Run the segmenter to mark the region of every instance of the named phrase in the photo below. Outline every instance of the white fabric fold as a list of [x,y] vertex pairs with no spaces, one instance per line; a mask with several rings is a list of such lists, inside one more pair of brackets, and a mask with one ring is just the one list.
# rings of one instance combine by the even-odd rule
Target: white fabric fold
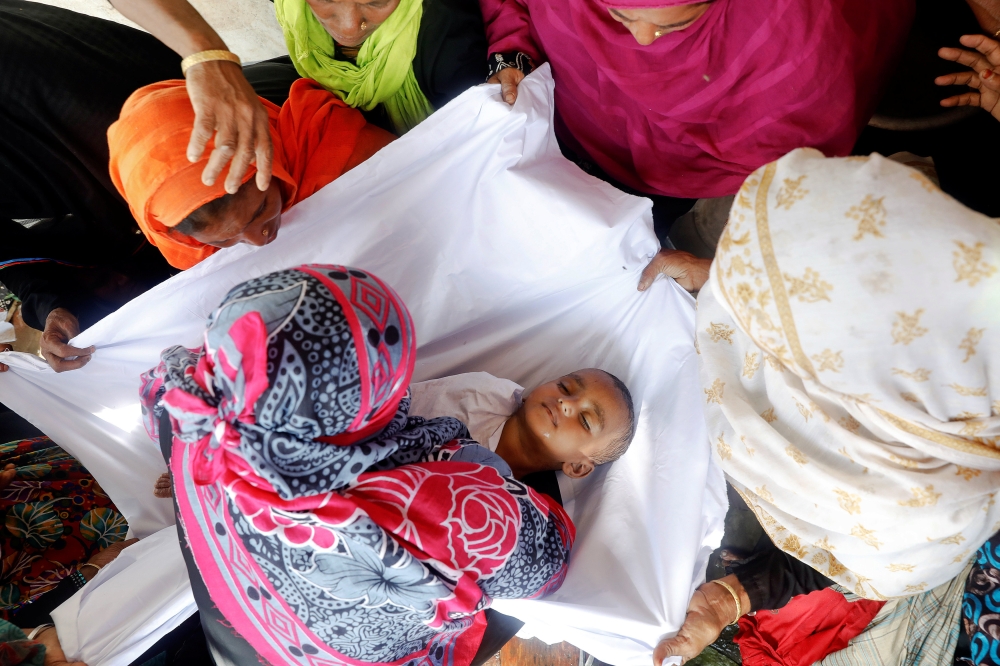
[[671,281],[659,281],[647,292],[636,291],[639,273],[659,247],[651,228],[650,201],[627,195],[585,174],[561,156],[552,129],[553,78],[547,65],[522,82],[514,108],[500,101],[496,85],[471,89],[383,151],[288,212],[278,238],[265,248],[231,247],[138,298],[78,337],[76,344],[97,346],[93,359],[83,370],[62,374],[32,371],[16,363],[0,379],[0,400],[29,419],[84,462],[123,511],[137,535],[149,534],[173,522],[171,503],[152,498],[153,483],[164,467],[158,448],[142,431],[138,398],[138,375],[157,363],[161,349],[178,344],[198,346],[206,318],[230,288],[251,277],[306,262],[344,263],[368,269],[393,286],[411,308],[419,343],[415,381],[481,370],[528,387],[582,367],[603,367],[628,383],[640,411],[638,432],[630,451],[619,461],[581,481],[560,483],[578,532],[568,576],[560,591],[542,601],[503,602],[496,607],[523,620],[546,641],[566,640],[616,666],[647,666],[657,639],[680,628],[692,590],[703,580],[708,555],[720,539],[727,502],[721,473],[711,462],[697,384],[693,299]]

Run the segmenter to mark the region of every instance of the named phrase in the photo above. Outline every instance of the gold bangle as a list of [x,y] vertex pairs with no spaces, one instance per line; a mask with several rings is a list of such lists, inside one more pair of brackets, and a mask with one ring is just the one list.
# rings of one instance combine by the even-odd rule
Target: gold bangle
[[731,622],[729,626],[733,626],[737,625],[742,614],[742,607],[737,592],[727,583],[719,579],[708,581],[717,584],[725,588],[732,596],[736,605],[736,616],[733,622]]
[[207,50],[192,54],[183,59],[181,63],[182,74],[186,76],[187,71],[194,65],[209,61],[229,61],[241,66],[241,60],[237,55],[227,50]]
[[91,567],[95,568],[98,572],[102,569],[102,566],[88,562],[80,565],[78,568],[81,569],[85,567]]

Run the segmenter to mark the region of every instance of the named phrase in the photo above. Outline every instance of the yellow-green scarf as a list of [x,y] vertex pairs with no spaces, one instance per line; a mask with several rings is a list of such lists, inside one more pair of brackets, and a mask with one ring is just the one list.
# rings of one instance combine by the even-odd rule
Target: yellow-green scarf
[[349,106],[369,111],[382,103],[398,134],[405,133],[432,113],[433,108],[419,87],[412,69],[422,11],[422,0],[402,0],[392,13],[360,47],[356,64],[335,58],[335,43],[304,0],[275,0],[274,5],[294,65],[301,76],[315,80],[345,101]]

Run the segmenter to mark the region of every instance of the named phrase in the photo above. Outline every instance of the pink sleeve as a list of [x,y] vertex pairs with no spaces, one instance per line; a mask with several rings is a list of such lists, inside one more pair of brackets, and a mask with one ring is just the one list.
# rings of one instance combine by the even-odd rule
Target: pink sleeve
[[537,66],[545,61],[544,55],[535,43],[531,35],[528,5],[529,0],[480,0],[489,47],[488,53],[519,51],[529,55]]

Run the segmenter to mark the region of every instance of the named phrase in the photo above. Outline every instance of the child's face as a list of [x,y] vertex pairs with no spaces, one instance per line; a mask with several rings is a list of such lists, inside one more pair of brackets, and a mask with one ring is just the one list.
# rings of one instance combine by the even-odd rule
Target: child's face
[[585,476],[593,466],[593,458],[629,427],[627,408],[621,395],[610,378],[599,370],[588,369],[578,371],[537,387],[523,398],[524,422],[531,435],[532,444],[541,450],[537,451],[557,463],[586,463],[588,470],[579,476]]

